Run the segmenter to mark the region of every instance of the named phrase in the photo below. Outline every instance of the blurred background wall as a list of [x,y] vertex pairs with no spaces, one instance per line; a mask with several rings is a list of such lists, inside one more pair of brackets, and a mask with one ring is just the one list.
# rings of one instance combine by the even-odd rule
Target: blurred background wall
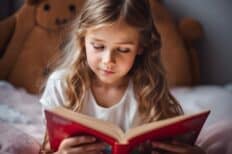
[[23,1],[24,0],[0,0],[0,20],[4,19],[6,17],[11,15],[22,5]]

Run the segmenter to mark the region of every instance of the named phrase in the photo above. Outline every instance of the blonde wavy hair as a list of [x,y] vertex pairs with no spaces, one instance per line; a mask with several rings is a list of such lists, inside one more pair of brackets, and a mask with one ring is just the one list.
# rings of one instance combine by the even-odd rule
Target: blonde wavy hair
[[133,66],[129,73],[134,84],[134,91],[139,103],[139,110],[144,119],[148,122],[150,121],[163,119],[181,114],[183,112],[179,104],[171,94],[168,88],[164,69],[161,63],[160,56],[160,49],[161,45],[160,36],[154,24],[155,20],[152,16],[148,0],[87,0],[85,5],[78,18],[72,25],[72,31],[65,49],[65,54],[59,67],[61,69],[67,69],[67,74],[66,78],[67,85],[66,94],[68,99],[65,106],[70,109],[77,112],[81,110],[82,106],[85,101],[87,90],[89,90],[93,73],[87,64],[84,41],[85,41],[85,35],[88,28],[95,26],[99,26],[113,23],[119,19],[124,21],[129,25],[137,29],[140,34],[140,45],[143,50],[143,54],[137,56]]

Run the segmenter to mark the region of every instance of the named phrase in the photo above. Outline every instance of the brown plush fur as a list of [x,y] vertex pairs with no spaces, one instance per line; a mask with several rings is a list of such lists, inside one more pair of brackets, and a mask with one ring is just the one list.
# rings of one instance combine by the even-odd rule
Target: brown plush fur
[[[5,20],[0,22],[0,34],[5,33],[5,35],[1,35],[0,40],[0,42],[4,42],[4,44],[0,43],[0,47],[1,49],[5,49],[4,51],[0,51],[4,53],[1,58],[0,61],[0,79],[4,79],[7,80],[9,75],[9,74],[13,68],[19,54],[27,36],[35,24],[34,19],[34,7],[25,4],[16,14],[10,17]],[[8,44],[5,43],[9,42],[8,43]]]
[[186,48],[188,51],[188,52],[190,59],[191,72],[192,82],[193,80],[192,85],[195,85],[199,83],[200,79],[200,69],[198,57],[197,52],[197,46],[200,40],[201,41],[203,37],[203,28],[201,24],[197,21],[191,18],[187,17],[184,17],[179,23],[178,27],[180,34],[182,37],[185,43]]
[[75,17],[78,13],[82,6],[84,2],[84,0],[40,0],[35,1],[28,0],[21,10],[15,15],[16,21],[15,31],[11,40],[3,57],[0,61],[0,71],[4,74],[0,74],[1,78],[8,80],[14,85],[18,87],[22,87],[26,88],[29,92],[34,93],[38,93],[40,88],[41,84],[46,77],[48,73],[49,68],[47,68],[48,64],[55,55],[59,55],[61,52],[59,47],[60,47],[63,38],[66,31],[66,27]]
[[[192,19],[182,23],[180,27],[175,23],[174,19],[171,14],[161,1],[155,0],[150,0],[156,26],[161,35],[162,46],[161,51],[161,55],[163,63],[167,73],[168,82],[170,87],[179,86],[186,86],[193,85],[199,78],[198,63],[196,62],[196,53],[194,48],[189,48],[186,46],[186,40],[188,40],[187,42],[191,42],[194,37],[197,39],[199,38],[189,34],[192,30],[197,31],[199,35],[203,35],[202,32],[202,28],[198,22]],[[194,56],[195,61],[192,63],[192,56]],[[196,65],[193,71],[192,65]],[[179,28],[183,29],[180,32]],[[185,40],[182,40],[184,36]],[[182,38],[182,34],[184,35]]]

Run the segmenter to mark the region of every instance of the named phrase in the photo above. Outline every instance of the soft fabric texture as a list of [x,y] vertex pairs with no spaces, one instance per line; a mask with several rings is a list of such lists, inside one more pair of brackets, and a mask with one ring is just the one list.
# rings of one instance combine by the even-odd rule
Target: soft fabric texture
[[37,140],[37,141],[41,143],[43,137],[44,127],[41,115],[42,114],[42,110],[41,106],[39,102],[39,96],[29,94],[23,89],[17,89],[7,82],[3,81],[0,80],[0,122],[3,122],[9,124],[13,127],[17,128],[26,133],[30,135]]
[[232,152],[232,121],[230,120],[218,120],[218,121],[210,125],[206,126],[205,127],[198,139],[196,143],[197,144],[207,151],[208,154],[231,154]]
[[39,143],[36,139],[27,134],[22,131],[23,130],[17,129],[11,125],[10,125],[0,122],[0,153],[3,154],[38,154],[40,148],[40,144]]
[[0,34],[4,33],[0,37],[0,48],[4,54],[0,58],[0,78],[9,81],[15,86],[24,88],[31,93],[39,93],[41,86],[49,73],[50,69],[50,65],[55,57],[59,57],[61,54],[61,48],[69,31],[68,26],[75,18],[78,14],[85,0],[67,0],[63,1],[57,0],[50,0],[46,1],[40,0],[26,0],[24,4],[20,10],[12,16],[3,21],[0,21]]
[[210,109],[211,112],[196,142],[196,144],[203,148],[208,154],[232,154],[232,123],[231,119],[232,115],[231,108],[232,110],[232,105],[231,101],[232,99],[232,95],[231,84],[229,84],[224,87],[220,86],[198,86],[190,88],[188,87],[183,87],[173,88],[171,92],[177,99],[180,103],[186,113],[193,113],[202,110]]
[[[90,89],[88,92],[87,97],[82,109],[80,112],[97,118],[100,119],[111,122],[119,126],[125,131],[129,129],[138,125],[139,119],[138,108],[138,104],[134,94],[133,86],[132,82],[129,82],[129,84],[123,96],[120,101],[116,104],[108,108],[103,107],[99,105],[95,99]],[[65,100],[64,89],[66,88],[65,79],[64,81],[65,72],[64,70],[60,70],[53,73],[49,78],[44,92],[40,100],[41,103],[43,104],[44,108],[48,107],[50,108],[56,106],[64,106]]]
[[0,104],[0,119],[5,122],[12,123],[29,123],[31,122],[29,118],[22,114],[18,111],[17,110],[12,108],[5,104]]
[[232,99],[232,92],[221,86],[216,86],[210,85],[212,86],[206,86],[186,87],[181,87],[175,88],[171,91],[173,94],[177,99],[178,100],[185,111],[185,112],[190,113],[196,112],[200,110],[208,109],[212,110],[208,120],[207,121],[206,126],[213,124],[214,124],[223,120],[230,120],[230,117],[232,117],[232,111],[231,113],[232,105],[231,101]]
[[[232,107],[231,101],[232,99],[232,84],[229,84],[224,87],[222,86],[207,86],[185,87],[173,88],[171,91],[174,96],[178,99],[181,104],[183,108],[185,113],[191,113],[206,109],[211,109],[211,113],[198,138],[196,143],[200,146],[210,154],[232,154],[232,143],[231,145],[232,138],[231,134],[232,128],[231,129],[232,124],[231,117],[232,112],[230,110]],[[17,89],[8,83],[0,80],[0,109],[2,106],[6,108],[11,112],[17,112],[10,116],[4,117],[4,123],[9,123],[11,128],[16,127],[41,143],[43,137],[44,129],[44,125],[42,122],[42,117],[41,106],[39,102],[39,97],[34,95],[28,94],[25,90],[21,89]],[[9,147],[14,146],[15,142],[20,140],[14,140],[14,141],[3,143]],[[0,134],[0,140],[8,132],[6,131]],[[20,115],[20,118],[16,117],[15,115]],[[14,144],[10,143],[13,142]]]

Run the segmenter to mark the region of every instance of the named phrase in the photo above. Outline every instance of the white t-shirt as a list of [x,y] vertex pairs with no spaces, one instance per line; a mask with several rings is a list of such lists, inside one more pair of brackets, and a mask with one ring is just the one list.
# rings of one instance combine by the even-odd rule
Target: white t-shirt
[[[83,106],[81,113],[107,121],[111,122],[117,125],[122,129],[125,131],[129,129],[130,128],[137,126],[140,122],[139,117],[138,107],[138,103],[134,94],[133,86],[132,82],[129,82],[128,86],[123,96],[119,102],[112,106],[107,108],[100,106],[96,101],[91,91],[92,90],[88,90],[86,101]],[[60,70],[53,73],[49,78],[44,92],[40,100],[40,101],[44,108],[48,107],[63,106],[66,99],[65,93],[64,92],[67,87],[64,79],[65,75],[66,74],[64,70]]]

